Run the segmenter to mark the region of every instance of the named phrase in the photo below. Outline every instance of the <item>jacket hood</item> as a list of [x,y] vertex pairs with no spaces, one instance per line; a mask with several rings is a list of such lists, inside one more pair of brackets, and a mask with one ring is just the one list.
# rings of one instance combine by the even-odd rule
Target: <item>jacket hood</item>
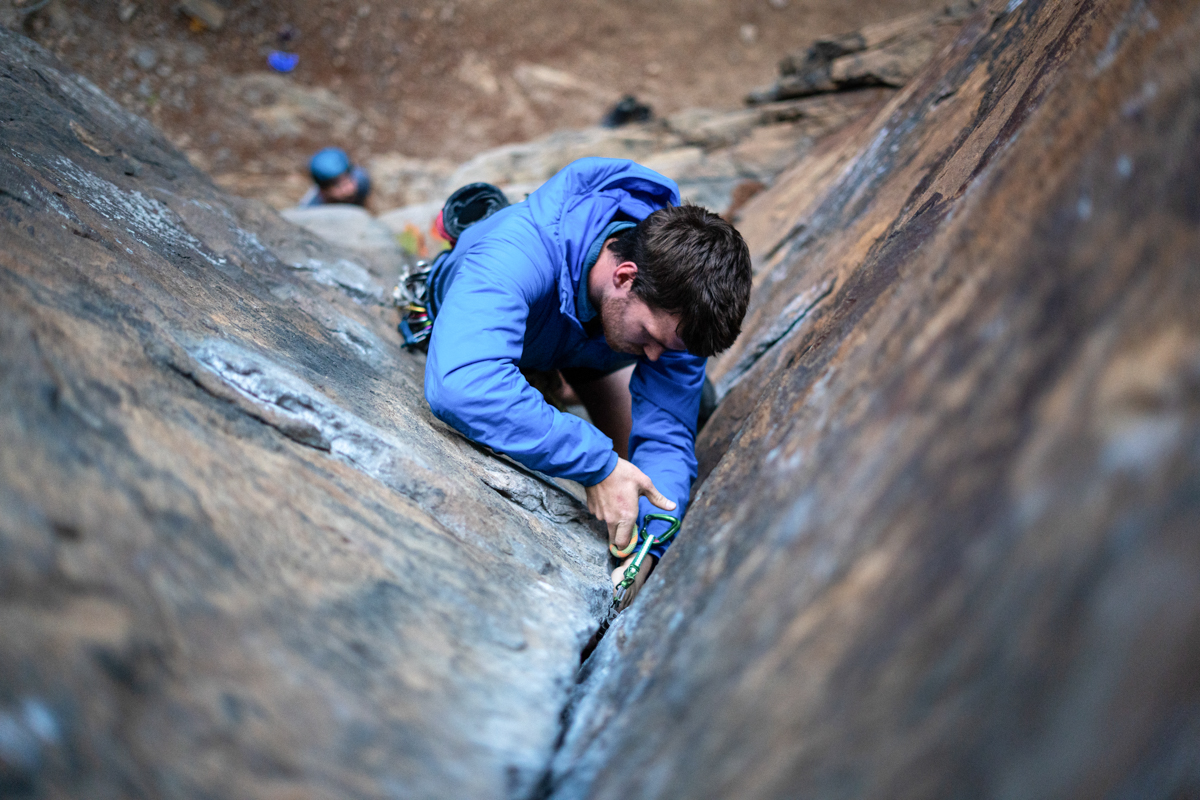
[[674,181],[632,161],[592,157],[577,160],[563,169],[528,197],[529,211],[545,247],[559,265],[559,297],[562,313],[575,320],[575,295],[589,247],[618,212],[640,221],[655,210],[680,203],[679,189]]

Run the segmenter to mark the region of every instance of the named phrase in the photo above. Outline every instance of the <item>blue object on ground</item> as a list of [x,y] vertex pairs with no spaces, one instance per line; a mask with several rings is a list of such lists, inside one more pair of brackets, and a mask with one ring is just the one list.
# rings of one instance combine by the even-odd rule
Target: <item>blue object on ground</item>
[[286,73],[291,72],[296,66],[299,60],[298,54],[275,50],[271,52],[268,56],[267,60],[270,67],[279,72]]

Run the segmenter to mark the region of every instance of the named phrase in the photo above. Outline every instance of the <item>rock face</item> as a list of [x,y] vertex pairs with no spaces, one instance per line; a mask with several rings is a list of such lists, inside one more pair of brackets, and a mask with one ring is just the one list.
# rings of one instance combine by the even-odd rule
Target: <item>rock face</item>
[[285,209],[280,212],[283,218],[324,239],[337,242],[352,250],[366,252],[387,263],[398,265],[403,256],[392,229],[382,221],[373,217],[362,207],[349,204],[330,204],[311,207]]
[[399,350],[394,311],[381,303],[397,265],[336,252],[262,207],[223,196],[145,123],[128,115],[23,37],[0,33],[0,467],[0,795],[67,797],[525,797],[537,786],[551,756],[579,656],[610,596],[603,540],[573,492],[481,451],[431,418],[421,396],[422,361]]
[[[703,205],[720,213],[739,209],[739,193],[751,187],[761,188],[808,153],[816,142],[860,119],[873,117],[895,91],[876,87],[853,92],[760,105],[756,108],[731,111],[692,109],[658,121],[612,128],[565,130],[537,140],[488,150],[450,171],[440,162],[429,162],[426,168],[413,159],[376,159],[371,173],[380,206],[402,196],[412,204],[383,213],[379,220],[398,234],[409,224],[425,232],[450,193],[458,187],[480,181],[498,184],[513,202],[519,202],[559,170],[578,158],[593,156],[633,159],[677,181],[684,201]],[[339,234],[336,241],[350,243]]]
[[[396,233],[409,224],[424,232],[449,194],[463,185],[482,181],[498,185],[517,202],[572,161],[589,156],[631,158],[677,181],[684,199],[734,217],[746,198],[808,155],[815,144],[859,120],[869,119],[949,41],[978,0],[961,0],[935,12],[909,15],[836,37],[823,37],[781,61],[781,79],[749,96],[752,107],[733,111],[694,107],[656,120],[620,126],[562,130],[535,140],[485,150],[458,167],[439,159],[424,161],[394,154],[371,159],[367,166],[372,179],[372,206],[385,211],[380,218]],[[237,88],[236,96],[254,104],[251,123],[263,127],[265,118],[301,120],[304,109],[321,107],[322,97],[301,97],[266,85],[260,76],[250,75],[229,84]],[[568,75],[533,67],[518,72],[559,88],[579,89]],[[254,179],[244,174],[230,189],[261,192]],[[330,119],[356,121],[352,114],[330,113],[318,125],[327,125]]]
[[963,18],[979,5],[978,0],[961,0],[933,12],[915,14],[867,26],[855,32],[818,38],[806,47],[784,58],[780,64],[780,78],[772,84],[747,95],[748,103],[766,103],[824,93],[850,90],[866,86],[881,86],[901,87],[917,74],[934,54],[956,33]]
[[948,48],[871,123],[830,141],[742,212],[758,270],[747,331],[712,370],[726,394],[702,437],[702,483],[680,536],[629,613],[616,621],[588,663],[550,786],[552,798],[664,798],[1193,797],[1200,791],[1200,262],[1200,8],[1196,3],[1002,0],[979,10]]
[[[700,204],[733,218],[746,197],[774,181],[784,170],[806,157],[816,143],[860,120],[868,120],[951,39],[977,0],[961,0],[936,12],[909,15],[840,36],[822,38],[782,60],[780,80],[750,96],[751,108],[732,110],[694,108],[636,124],[558,131],[538,139],[490,149],[457,166],[442,159],[420,160],[393,154],[372,158],[366,165],[372,180],[371,207],[385,210],[379,218],[397,234],[410,224],[424,232],[448,196],[459,187],[478,181],[499,185],[513,201],[519,201],[571,162],[589,155],[636,160],[678,182],[684,201]],[[359,120],[349,109],[337,110],[328,91],[280,86],[280,76],[253,74],[225,82],[228,93],[253,109],[243,126],[246,142],[265,132],[272,141],[341,124],[343,137]],[[258,152],[229,189],[263,196],[263,188],[254,174],[268,157]],[[570,76],[542,68],[530,67],[517,73],[561,89],[579,90]],[[340,226],[308,226],[338,244],[360,247],[357,232],[342,233]],[[282,183],[268,194],[289,204],[305,189],[297,185],[288,195]],[[208,167],[201,154],[191,153],[193,161]]]

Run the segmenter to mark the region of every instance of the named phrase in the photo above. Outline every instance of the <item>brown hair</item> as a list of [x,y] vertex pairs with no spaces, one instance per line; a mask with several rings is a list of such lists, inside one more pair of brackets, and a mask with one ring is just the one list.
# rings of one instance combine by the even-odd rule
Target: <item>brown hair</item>
[[687,204],[658,210],[607,244],[620,262],[632,261],[639,269],[630,290],[653,308],[681,315],[679,334],[691,354],[708,357],[727,349],[737,338],[748,306],[752,279],[749,251],[740,233],[721,217],[699,206]]

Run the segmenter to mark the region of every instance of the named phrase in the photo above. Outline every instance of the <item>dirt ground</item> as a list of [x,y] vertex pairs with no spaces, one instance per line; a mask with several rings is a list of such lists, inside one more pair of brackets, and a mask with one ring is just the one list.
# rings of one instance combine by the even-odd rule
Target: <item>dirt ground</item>
[[[196,30],[172,0],[53,0],[24,20],[24,30],[127,107],[151,119],[200,166],[236,192],[275,200],[305,190],[307,157],[322,145],[341,145],[360,163],[382,154],[459,162],[488,147],[534,138],[557,129],[594,125],[621,95],[632,93],[662,115],[690,107],[737,108],[749,89],[771,81],[781,56],[821,34],[851,31],[865,24],[944,4],[939,0],[665,0],[649,3],[630,0],[576,0],[567,4],[534,0],[295,0],[228,0],[221,30]],[[270,73],[266,59],[275,48],[299,55],[297,68],[286,76]],[[0,0],[33,8],[41,0]]]

